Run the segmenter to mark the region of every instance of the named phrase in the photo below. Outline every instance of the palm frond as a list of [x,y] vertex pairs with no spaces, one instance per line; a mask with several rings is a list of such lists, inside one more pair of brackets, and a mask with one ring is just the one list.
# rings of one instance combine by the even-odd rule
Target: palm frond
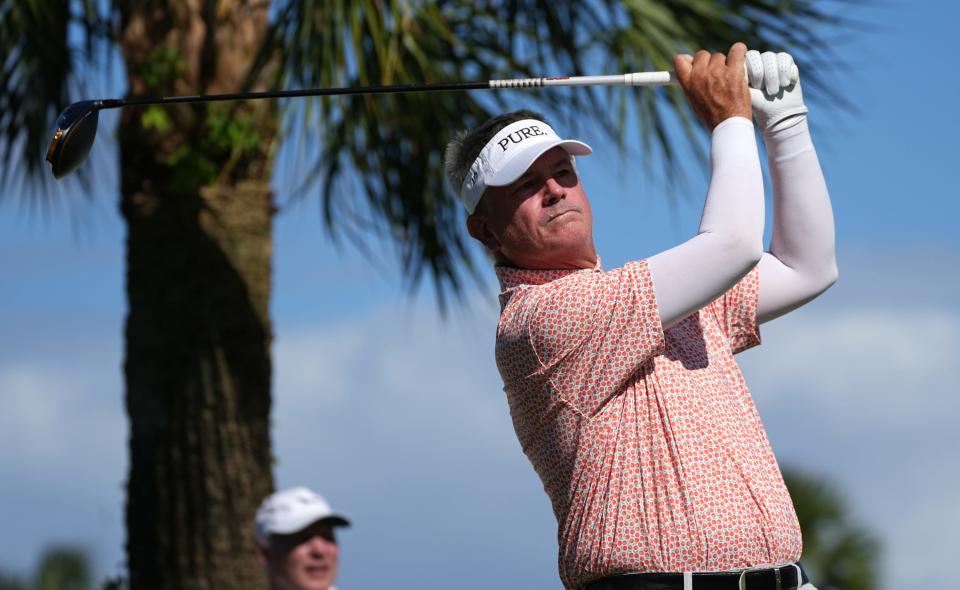
[[834,484],[822,477],[793,469],[783,469],[783,475],[793,501],[803,536],[803,563],[812,574],[816,585],[820,587],[835,587],[847,590],[869,590],[875,587],[881,547],[876,535],[855,523],[842,493]]
[[43,160],[56,117],[83,89],[77,74],[78,67],[91,64],[104,46],[100,43],[110,35],[95,0],[10,0],[0,5],[0,148],[0,186],[5,187],[4,194],[17,194],[27,186],[39,187],[37,194],[49,197],[54,190]]
[[[67,40],[67,30],[70,19],[70,0],[47,1],[30,0],[22,2],[7,2],[0,10],[0,55],[4,56],[0,68],[0,126],[4,139],[0,148],[0,159],[4,164],[2,175],[7,177],[16,162],[31,172],[41,165],[36,155],[42,153],[44,136],[48,134],[51,112],[68,104],[67,82],[73,67]],[[43,35],[27,33],[43,31]]]
[[[276,86],[336,86],[478,80],[518,76],[597,73],[613,62],[623,71],[670,70],[674,53],[698,49],[725,50],[738,39],[752,47],[791,50],[802,65],[809,92],[841,105],[843,101],[825,81],[836,63],[834,51],[822,39],[849,22],[827,9],[831,3],[796,0],[596,0],[578,3],[559,3],[546,0],[466,1],[369,0],[364,2],[288,0],[278,4],[273,29],[252,73],[276,63]],[[301,140],[322,144],[306,177],[318,182],[325,222],[334,236],[341,234],[356,242],[389,236],[412,287],[429,275],[442,302],[446,293],[455,294],[475,267],[460,229],[462,212],[442,178],[440,153],[453,131],[477,125],[504,104],[501,96],[476,94],[363,97],[316,101],[311,107],[313,128]],[[628,93],[589,88],[566,92],[543,92],[529,95],[544,110],[573,128],[587,120],[623,148],[629,145],[625,122],[632,119],[647,163],[656,162],[679,171],[680,150],[688,149],[705,162],[704,136],[677,88]],[[683,173],[655,174],[669,185],[684,181]],[[359,199],[347,189],[359,186],[364,193]]]
[[92,587],[92,577],[90,559],[84,550],[72,547],[56,546],[45,550],[37,567],[34,585],[37,590],[87,590]]

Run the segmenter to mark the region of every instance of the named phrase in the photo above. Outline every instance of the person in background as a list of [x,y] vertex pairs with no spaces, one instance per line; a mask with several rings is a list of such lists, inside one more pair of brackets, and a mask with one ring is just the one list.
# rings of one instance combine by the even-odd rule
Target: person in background
[[270,590],[335,590],[334,585],[338,574],[339,548],[335,534],[335,528],[350,526],[350,521],[346,517],[334,511],[323,497],[304,487],[293,487],[275,493],[264,499],[257,511],[255,519],[255,540],[258,554],[267,571]]

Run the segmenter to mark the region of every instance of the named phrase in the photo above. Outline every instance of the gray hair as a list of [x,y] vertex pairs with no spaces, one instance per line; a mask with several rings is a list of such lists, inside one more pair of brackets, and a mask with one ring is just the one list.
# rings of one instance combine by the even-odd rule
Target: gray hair
[[465,130],[458,132],[446,146],[444,163],[446,176],[454,191],[458,193],[472,165],[486,144],[502,129],[515,122],[526,119],[534,119],[546,122],[543,115],[529,110],[518,110],[491,118],[472,130]]

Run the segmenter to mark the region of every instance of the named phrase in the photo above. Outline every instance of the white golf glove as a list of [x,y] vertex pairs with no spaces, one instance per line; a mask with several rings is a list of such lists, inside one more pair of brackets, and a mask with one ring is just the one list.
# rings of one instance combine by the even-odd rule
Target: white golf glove
[[753,113],[762,131],[766,132],[779,122],[791,116],[806,114],[808,110],[803,101],[799,78],[799,72],[791,55],[787,53],[763,52],[751,50],[746,53],[746,66],[748,82],[750,89]]

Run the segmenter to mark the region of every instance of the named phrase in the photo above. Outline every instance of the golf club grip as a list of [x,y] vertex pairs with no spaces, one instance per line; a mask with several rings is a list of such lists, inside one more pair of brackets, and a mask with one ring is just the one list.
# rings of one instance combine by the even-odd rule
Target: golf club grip
[[616,85],[633,86],[652,86],[676,84],[677,80],[674,71],[658,71],[656,72],[641,72],[613,75],[530,78],[525,78],[498,80],[490,80],[489,84],[491,89],[579,86],[595,86],[599,85],[608,86]]
[[[674,71],[655,71],[653,72],[636,72],[617,75],[577,76],[508,79],[500,80],[489,80],[489,88],[494,89],[577,86],[613,86],[617,85],[634,86],[646,86],[677,85],[678,81]],[[791,80],[795,81],[799,79],[799,70],[795,64],[791,71]],[[744,63],[744,77],[749,79],[747,71],[748,66]]]

